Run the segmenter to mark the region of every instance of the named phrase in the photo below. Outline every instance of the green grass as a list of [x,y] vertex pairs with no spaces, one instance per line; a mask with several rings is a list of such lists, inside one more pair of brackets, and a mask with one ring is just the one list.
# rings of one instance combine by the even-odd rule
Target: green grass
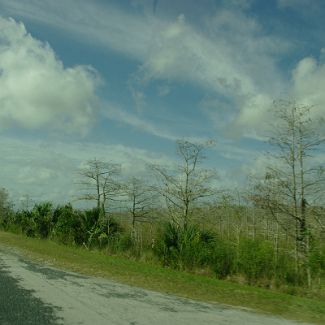
[[78,272],[89,275],[99,276],[136,286],[198,300],[210,302],[216,302],[253,309],[257,311],[281,316],[285,318],[298,320],[320,324],[325,324],[325,301],[315,299],[299,297],[260,288],[227,282],[208,277],[168,269],[148,263],[135,261],[115,256],[108,256],[100,252],[60,245],[52,241],[28,238],[10,233],[0,232],[0,244],[16,248],[30,258],[61,268]]

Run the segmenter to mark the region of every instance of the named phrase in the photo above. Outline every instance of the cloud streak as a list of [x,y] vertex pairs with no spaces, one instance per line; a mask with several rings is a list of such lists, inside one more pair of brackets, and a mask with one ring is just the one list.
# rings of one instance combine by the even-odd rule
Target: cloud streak
[[212,92],[217,96],[232,98],[233,104],[231,115],[238,115],[237,129],[253,128],[260,122],[260,118],[246,126],[246,116],[259,110],[257,105],[277,96],[286,88],[286,83],[282,74],[277,67],[277,58],[291,50],[291,43],[281,37],[266,34],[259,23],[240,9],[222,9],[217,11],[215,15],[206,19],[206,25],[201,29],[187,21],[186,17],[179,15],[177,19],[160,18],[152,14],[142,14],[136,11],[126,11],[108,4],[103,5],[98,2],[80,1],[80,7],[62,0],[54,1],[45,0],[41,2],[33,0],[26,2],[14,0],[0,0],[8,12],[70,33],[82,41],[116,51],[136,60],[139,65],[138,78],[141,84],[155,80],[170,80],[190,83],[208,92]]
[[[291,77],[288,71],[280,71],[277,61],[287,55],[294,47],[290,41],[264,31],[263,26],[255,19],[247,15],[246,10],[250,4],[249,0],[244,7],[227,6],[220,9],[213,15],[207,17],[205,25],[201,28],[187,21],[185,16],[179,15],[177,19],[159,18],[151,13],[142,14],[138,11],[123,10],[112,5],[80,0],[79,7],[61,0],[55,2],[46,0],[41,2],[34,0],[23,2],[15,0],[0,0],[2,5],[8,13],[20,16],[72,34],[82,41],[116,51],[136,60],[139,66],[136,76],[132,78],[134,84],[134,99],[137,103],[144,101],[146,84],[156,80],[163,80],[189,83],[218,98],[227,98],[230,102],[228,109],[221,113],[226,116],[224,128],[233,130],[234,135],[260,138],[269,118],[268,112],[273,100],[288,94],[300,97],[300,94],[306,94],[310,101],[323,102],[320,89],[316,86],[311,90],[311,84],[298,79],[295,73]],[[115,119],[124,119],[156,135],[174,140],[170,135],[140,120],[115,112]],[[307,1],[279,0],[278,5],[282,8],[303,6]],[[317,83],[322,74],[322,68],[320,63],[317,68],[321,71],[313,74],[313,79]],[[217,106],[209,111],[214,109],[217,116],[219,108]],[[297,66],[297,70],[302,64],[303,60]],[[43,115],[39,115],[40,122]]]

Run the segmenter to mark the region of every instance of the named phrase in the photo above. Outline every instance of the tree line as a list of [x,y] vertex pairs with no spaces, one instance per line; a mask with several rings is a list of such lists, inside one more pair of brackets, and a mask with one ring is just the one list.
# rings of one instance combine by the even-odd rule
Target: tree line
[[130,257],[153,260],[167,267],[204,273],[267,287],[277,287],[294,292],[298,287],[321,288],[325,275],[325,245],[324,166],[319,158],[324,140],[321,135],[321,124],[312,119],[313,107],[298,104],[294,101],[277,101],[274,106],[274,124],[269,141],[272,148],[263,177],[252,177],[250,189],[227,191],[212,186],[217,178],[215,170],[203,168],[206,150],[213,142],[200,144],[180,139],[176,144],[179,163],[173,168],[156,165],[147,166],[151,176],[150,182],[136,177],[122,183],[120,165],[95,159],[88,161],[85,167],[79,170],[80,199],[95,202],[92,209],[76,209],[70,204],[55,207],[51,202],[36,203],[32,208],[13,211],[6,190],[0,190],[0,224],[1,228],[34,237],[49,238],[68,244],[83,246],[88,249],[96,248],[105,250],[110,254],[124,254]]

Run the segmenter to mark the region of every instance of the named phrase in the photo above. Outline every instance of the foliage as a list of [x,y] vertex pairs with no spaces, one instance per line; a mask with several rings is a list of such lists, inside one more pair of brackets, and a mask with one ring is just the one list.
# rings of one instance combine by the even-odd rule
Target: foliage
[[33,212],[28,210],[23,210],[17,212],[13,221],[13,223],[20,226],[21,228],[22,233],[29,237],[35,237],[37,233],[37,226],[35,221]]
[[247,239],[241,241],[239,248],[238,265],[239,270],[245,275],[250,283],[255,283],[259,279],[271,279],[274,275],[275,268],[274,257],[274,251],[272,245],[267,241],[255,240]]
[[[325,209],[322,203],[325,170],[311,162],[312,155],[311,148],[315,149],[325,141],[320,138],[309,117],[310,107],[301,107],[284,102],[278,113],[280,121],[271,140],[279,152],[274,156],[281,164],[270,165],[264,179],[257,183],[252,193],[220,192],[223,196],[218,198],[211,185],[216,173],[201,166],[207,144],[196,144],[185,140],[177,141],[177,151],[180,161],[174,168],[166,169],[161,166],[152,166],[160,184],[151,184],[135,177],[126,184],[119,181],[120,166],[113,163],[107,163],[95,159],[88,161],[84,169],[79,170],[82,194],[81,199],[95,201],[96,208],[79,211],[70,204],[54,207],[51,202],[36,203],[31,209],[14,211],[6,190],[0,188],[0,228],[31,237],[44,239],[49,238],[64,244],[98,250],[111,254],[120,254],[141,260],[148,254],[155,257],[164,267],[214,275],[218,278],[236,279],[254,285],[286,287],[294,293],[298,286],[321,287],[325,272]],[[125,209],[119,213],[113,213],[117,203]],[[165,208],[159,207],[158,202],[165,203]]]
[[309,257],[309,262],[311,269],[312,273],[315,277],[324,276],[325,274],[325,244],[323,243],[318,242],[314,242]]
[[40,203],[35,205],[32,211],[33,216],[35,224],[36,224],[36,231],[38,235],[42,238],[47,238],[49,235],[53,227],[52,216],[53,216],[53,212],[52,203],[50,202],[43,202],[45,203]]
[[81,245],[87,241],[86,225],[85,221],[86,219],[82,213],[78,211],[74,210],[71,204],[66,205],[61,207],[56,208],[53,214],[53,218],[55,221],[55,225],[51,236],[66,244],[74,244]]
[[203,231],[196,225],[190,225],[186,228],[182,228],[173,223],[167,223],[164,227],[160,235],[157,246],[155,248],[156,255],[158,256],[165,266],[170,266],[174,268],[191,270],[196,268],[209,267],[214,271],[217,277],[223,278],[231,274],[235,268],[235,251],[233,246],[228,242],[220,240],[217,238],[216,234],[211,231]]
[[235,273],[236,269],[236,251],[234,246],[231,242],[227,241],[218,240],[214,245],[212,253],[212,261],[211,265],[214,272],[217,277],[221,279],[225,278],[230,275]]
[[10,202],[9,199],[9,195],[7,190],[3,188],[0,188],[0,228],[7,229],[7,227],[11,222],[10,218],[11,219],[13,215],[12,207]]
[[195,226],[189,225],[185,228],[179,227],[177,224],[169,222],[163,227],[155,249],[156,254],[162,261],[165,266],[169,266],[180,269],[193,269],[194,266],[199,265],[200,258],[202,257],[203,242],[200,237],[199,229]]
[[146,263],[119,256],[108,256],[99,251],[90,251],[76,247],[60,245],[52,241],[26,237],[0,232],[0,244],[18,248],[21,252],[27,252],[29,257],[44,261],[61,268],[75,271],[85,274],[104,277],[134,286],[140,287],[202,301],[218,302],[235,306],[240,306],[270,314],[275,314],[285,318],[298,320],[314,324],[325,324],[325,299],[294,296],[271,290],[253,287],[228,281],[222,281],[206,276],[177,271],[151,263]]

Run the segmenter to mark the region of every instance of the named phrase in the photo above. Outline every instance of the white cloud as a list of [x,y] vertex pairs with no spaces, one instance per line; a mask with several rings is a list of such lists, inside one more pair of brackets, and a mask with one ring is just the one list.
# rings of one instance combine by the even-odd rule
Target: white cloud
[[193,83],[202,87],[225,94],[238,92],[239,94],[256,91],[254,83],[250,76],[243,72],[243,67],[235,62],[234,55],[229,56],[230,49],[222,44],[223,41],[219,40],[214,41],[200,34],[186,23],[184,16],[179,16],[177,21],[171,24],[166,25],[156,37],[154,43],[151,47],[147,58],[145,58],[142,68],[142,72],[145,79],[174,79]]
[[314,58],[310,57],[306,57],[299,62],[295,68],[292,73],[293,84],[293,88],[292,93],[294,98],[296,98],[297,102],[303,104],[312,105],[316,106],[313,112],[315,118],[324,118],[325,108],[325,94],[324,90],[325,80],[325,63],[320,63]]
[[62,0],[53,1],[49,0],[37,1],[39,0],[31,0],[24,2],[17,0],[0,0],[0,5],[2,4],[5,12],[11,15],[17,15],[26,19],[32,20],[74,35],[81,41],[93,45],[116,50],[132,57],[140,58],[144,56],[147,50],[145,44],[149,43],[155,31],[149,23],[147,19],[139,15],[134,15],[126,13],[110,5],[101,5],[94,1],[79,0],[77,6],[74,2]]
[[[285,92],[284,99],[288,97],[296,100],[297,104],[315,106],[311,113],[315,121],[324,120],[325,108],[325,94],[324,90],[325,80],[325,63],[322,59],[322,48],[320,51],[320,60],[317,60],[313,57],[306,57],[299,61],[292,71],[291,79]],[[280,98],[272,97],[266,93],[252,96],[245,101],[235,120],[234,125],[235,129],[246,130],[246,135],[254,138],[260,138],[269,134],[268,128],[271,127],[270,123],[274,117],[272,117],[272,101]]]
[[111,120],[117,121],[131,126],[135,128],[153,135],[158,137],[174,141],[178,139],[179,137],[163,128],[160,127],[146,120],[126,111],[116,107],[110,104],[107,104],[104,112],[103,113],[104,116]]
[[[151,15],[142,15],[123,11],[111,5],[100,5],[95,2],[82,1],[79,7],[60,0],[54,2],[45,0],[40,3],[33,0],[27,3],[13,0],[0,0],[8,11],[22,16],[63,30],[72,33],[83,41],[113,49],[137,60],[141,66],[140,71],[141,76],[147,80],[156,79],[170,79],[189,82],[209,90],[225,96],[251,96],[265,92],[276,92],[283,88],[282,77],[276,66],[276,58],[290,49],[290,42],[285,41],[278,37],[263,34],[263,28],[253,18],[246,16],[241,10],[218,10],[213,19],[207,19],[207,25],[204,33],[199,31],[196,27],[187,23],[186,17],[180,15],[176,21],[171,21],[166,18],[162,19]],[[250,1],[243,2],[248,6]]]
[[[249,8],[252,1],[240,1],[244,6],[235,6],[237,0],[217,11],[214,16],[206,19],[206,25],[199,28],[188,21],[182,14],[172,22],[169,17],[160,18],[153,15],[151,9],[144,15],[136,11],[124,11],[109,4],[102,5],[97,2],[80,1],[80,7],[62,0],[54,1],[45,0],[41,2],[34,0],[24,2],[13,0],[0,0],[0,2],[8,12],[71,33],[82,41],[114,50],[134,59],[139,63],[139,90],[135,85],[132,89],[135,101],[143,108],[146,96],[144,83],[152,80],[179,81],[193,84],[209,94],[213,93],[216,97],[230,99],[231,105],[222,114],[229,116],[223,120],[230,131],[239,136],[243,134],[259,139],[264,133],[265,123],[269,120],[268,109],[272,100],[285,97],[290,93],[298,93],[303,88],[302,94],[309,94],[309,97],[322,97],[319,83],[313,88],[301,79],[302,66],[294,81],[294,91],[287,77],[286,72],[279,69],[278,59],[283,59],[293,48],[292,43],[278,35],[267,33],[259,22],[243,10]],[[114,112],[113,118],[126,121],[159,136],[169,137],[169,135],[141,120]],[[279,0],[277,4],[283,8],[296,5],[302,6],[307,2],[303,0]],[[312,80],[319,80],[321,73],[315,71]],[[322,67],[318,63],[317,71]],[[220,109],[216,105],[215,110]]]
[[49,129],[63,129],[68,132],[76,132],[84,133],[93,121],[96,113],[97,105],[96,88],[99,82],[99,77],[92,67],[78,66],[70,68],[65,68],[49,45],[39,41],[28,34],[23,24],[16,22],[12,19],[5,19],[0,17],[0,90],[0,124],[2,128],[16,126],[31,129],[45,128]]
[[0,160],[1,167],[0,172],[1,186],[6,188],[10,191],[12,199],[16,202],[22,197],[27,194],[35,201],[39,201],[50,200],[59,203],[76,200],[78,196],[78,186],[76,183],[78,179],[77,171],[87,160],[96,158],[105,161],[109,161],[121,164],[123,176],[147,176],[148,172],[147,163],[170,165],[173,160],[167,156],[160,153],[150,152],[146,150],[114,144],[102,144],[87,142],[79,142],[75,143],[65,142],[33,140],[20,140],[2,136],[0,139],[0,146],[2,149]]
[[[149,135],[153,135],[162,139],[166,139],[174,142],[180,139],[184,138],[189,141],[197,143],[203,143],[208,142],[211,138],[204,136],[193,136],[193,131],[196,126],[195,123],[189,124],[186,119],[180,119],[180,121],[176,121],[176,125],[174,120],[164,120],[159,123],[152,121],[145,117],[141,114],[135,114],[112,104],[106,103],[105,109],[102,110],[102,115],[106,118],[110,120],[119,122],[126,125],[133,127],[138,130],[148,133]],[[199,127],[198,130],[202,131]]]
[[[241,12],[225,10],[220,10],[213,19],[208,22],[209,33],[203,34],[188,24],[184,16],[180,16],[176,22],[166,25],[157,36],[148,56],[144,61],[141,72],[144,80],[160,79],[175,80],[183,82],[189,82],[218,96],[230,99],[232,106],[228,105],[229,110],[221,113],[228,117],[222,120],[229,122],[229,117],[233,118],[231,131],[240,135],[244,134],[256,137],[257,129],[264,129],[261,123],[267,120],[266,112],[270,102],[288,89],[283,76],[277,67],[277,58],[290,50],[290,43],[273,36],[263,35],[263,28],[254,20],[246,16]],[[218,114],[219,106],[215,106],[217,116]]]
[[[117,144],[109,144],[86,142],[79,142],[73,143],[69,142],[34,140],[22,140],[1,136],[0,141],[0,146],[2,150],[0,158],[0,173],[1,185],[10,191],[11,197],[16,204],[20,204],[19,199],[27,195],[35,202],[49,200],[55,203],[62,203],[71,201],[77,204],[76,200],[79,192],[77,182],[78,178],[77,171],[87,160],[96,158],[100,160],[121,164],[123,177],[137,176],[142,177],[148,177],[148,164],[152,163],[172,167],[175,163],[175,158],[158,152],[159,148],[155,152]],[[222,142],[218,141],[212,153],[220,155],[226,159],[240,161],[241,165],[250,163],[257,152],[244,150],[233,142]],[[224,166],[216,161],[207,161],[209,166],[216,167],[220,178],[218,183],[220,187],[232,184],[240,185],[245,177],[241,169],[233,169],[228,166]],[[194,141],[199,139],[189,139]]]
[[235,135],[240,135],[244,133],[246,137],[263,140],[269,131],[268,128],[272,117],[271,114],[272,105],[274,98],[270,97],[270,95],[264,94],[258,94],[247,98],[242,104],[241,110],[237,115],[232,124],[232,129],[231,133]]
[[[106,109],[103,113],[107,118],[131,126],[149,134],[165,139],[170,140],[174,142],[185,137],[172,130],[168,130],[167,126],[159,126],[151,122],[112,105],[107,104]],[[230,140],[218,139],[211,148],[213,150],[219,155],[226,159],[234,161],[239,161],[241,162],[250,160],[258,154],[255,150],[240,147],[236,140]],[[204,137],[186,136],[185,139],[195,143],[206,143],[210,141],[210,138]]]

